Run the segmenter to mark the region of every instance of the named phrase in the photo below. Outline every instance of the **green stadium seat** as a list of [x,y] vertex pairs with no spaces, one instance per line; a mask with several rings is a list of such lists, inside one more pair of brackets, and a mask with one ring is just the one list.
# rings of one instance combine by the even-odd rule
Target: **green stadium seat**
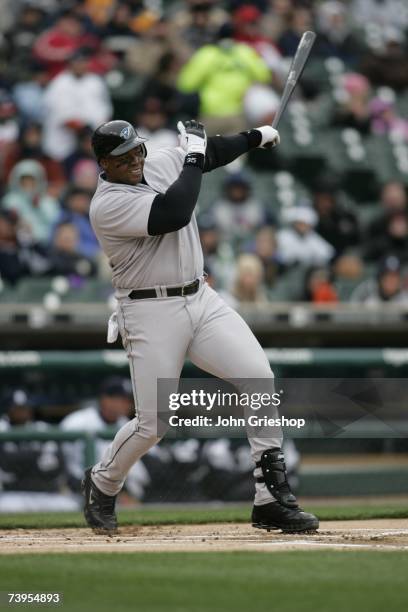
[[15,297],[17,302],[22,303],[41,303],[45,295],[52,290],[52,278],[25,278],[20,281],[15,291]]
[[16,292],[14,287],[5,283],[1,280],[0,281],[0,304],[11,303],[16,302],[15,292],[16,294]]
[[225,180],[228,175],[226,171],[220,168],[213,172],[203,174],[202,187],[199,195],[197,212],[201,213],[206,211],[211,207],[214,202],[222,197],[222,187]]
[[280,302],[303,301],[305,280],[307,269],[301,266],[295,266],[283,274],[277,281],[274,287],[270,290],[269,295],[271,302]]
[[326,153],[327,164],[334,172],[342,176],[343,180],[342,182],[344,190],[354,199],[358,201],[371,201],[376,198],[378,191],[378,180],[375,167],[374,159],[366,140],[357,131],[348,128],[344,129],[335,129],[327,130],[319,135],[319,139]]
[[81,287],[75,288],[71,288],[68,292],[61,296],[61,303],[83,303],[102,302],[106,302],[113,291],[110,281],[103,281],[99,279],[87,279],[85,283]]
[[374,203],[364,203],[364,206],[357,207],[355,210],[357,213],[361,229],[364,233],[368,229],[370,225],[379,215],[381,210],[381,206],[379,202]]

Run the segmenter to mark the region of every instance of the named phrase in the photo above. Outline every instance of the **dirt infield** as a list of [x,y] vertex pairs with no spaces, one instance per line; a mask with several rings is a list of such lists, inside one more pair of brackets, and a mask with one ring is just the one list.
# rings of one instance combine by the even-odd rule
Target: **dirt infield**
[[0,532],[0,554],[26,553],[67,552],[73,553],[81,552],[194,551],[229,551],[238,550],[275,551],[286,550],[337,549],[408,550],[408,519],[382,519],[378,520],[322,522],[320,530],[316,534],[302,535],[284,535],[277,531],[267,532],[255,529],[248,525],[230,523],[198,525],[145,526],[122,527],[119,534],[111,538],[100,535],[94,535],[90,530],[82,528],[72,529],[24,529],[4,530]]

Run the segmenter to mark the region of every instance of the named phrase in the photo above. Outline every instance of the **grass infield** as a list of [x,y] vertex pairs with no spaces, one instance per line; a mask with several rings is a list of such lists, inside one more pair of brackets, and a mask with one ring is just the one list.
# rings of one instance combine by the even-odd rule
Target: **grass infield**
[[[298,551],[273,553],[234,552],[204,553],[137,553],[17,555],[0,556],[0,590],[7,592],[63,592],[63,602],[61,609],[65,612],[118,612],[134,610],[145,612],[262,612],[275,609],[281,612],[330,612],[359,611],[382,612],[386,610],[405,612],[408,606],[408,584],[406,578],[406,552],[368,552]],[[26,609],[31,606],[17,606]]]
[[[228,522],[249,522],[251,504],[215,508],[207,507],[182,509],[178,508],[147,508],[119,510],[118,515],[120,525],[155,525],[178,524],[196,524]],[[306,510],[312,512],[318,516],[320,520],[346,520],[392,518],[408,518],[408,508],[406,503],[401,503],[371,505],[355,504],[348,506],[320,506],[307,505]],[[0,529],[25,528],[68,528],[86,526],[81,512],[59,513],[0,514]]]

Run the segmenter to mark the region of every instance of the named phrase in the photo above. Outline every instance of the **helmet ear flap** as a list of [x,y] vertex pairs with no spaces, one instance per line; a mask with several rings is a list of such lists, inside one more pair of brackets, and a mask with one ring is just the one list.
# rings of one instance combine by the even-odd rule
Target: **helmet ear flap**
[[146,158],[147,154],[147,149],[145,143],[142,143],[142,147],[143,153],[144,158]]

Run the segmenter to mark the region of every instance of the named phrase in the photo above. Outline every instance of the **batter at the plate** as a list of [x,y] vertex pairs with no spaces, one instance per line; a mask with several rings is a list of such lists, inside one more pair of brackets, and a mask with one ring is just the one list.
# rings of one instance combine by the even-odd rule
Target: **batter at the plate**
[[[90,210],[91,223],[112,268],[112,278],[118,301],[117,320],[124,347],[129,358],[137,416],[119,431],[100,462],[86,471],[83,483],[86,520],[93,529],[107,533],[116,531],[115,501],[130,468],[157,442],[156,401],[158,378],[178,379],[186,358],[208,373],[224,379],[242,379],[237,391],[252,393],[258,392],[254,379],[263,379],[263,391],[274,393],[273,373],[263,350],[244,320],[206,284],[203,268],[203,258],[194,211],[201,185],[202,174],[224,166],[252,148],[279,145],[279,133],[269,125],[232,136],[207,138],[203,125],[194,121],[179,123],[180,147],[147,153],[145,142],[126,121],[112,121],[97,128],[93,136],[93,149],[102,170]],[[249,441],[255,466],[255,496],[251,523],[256,527],[296,532],[315,530],[318,526],[318,518],[301,510],[288,485],[281,445],[281,434],[274,437],[251,437]],[[110,321],[110,339],[115,340],[115,316]]]

